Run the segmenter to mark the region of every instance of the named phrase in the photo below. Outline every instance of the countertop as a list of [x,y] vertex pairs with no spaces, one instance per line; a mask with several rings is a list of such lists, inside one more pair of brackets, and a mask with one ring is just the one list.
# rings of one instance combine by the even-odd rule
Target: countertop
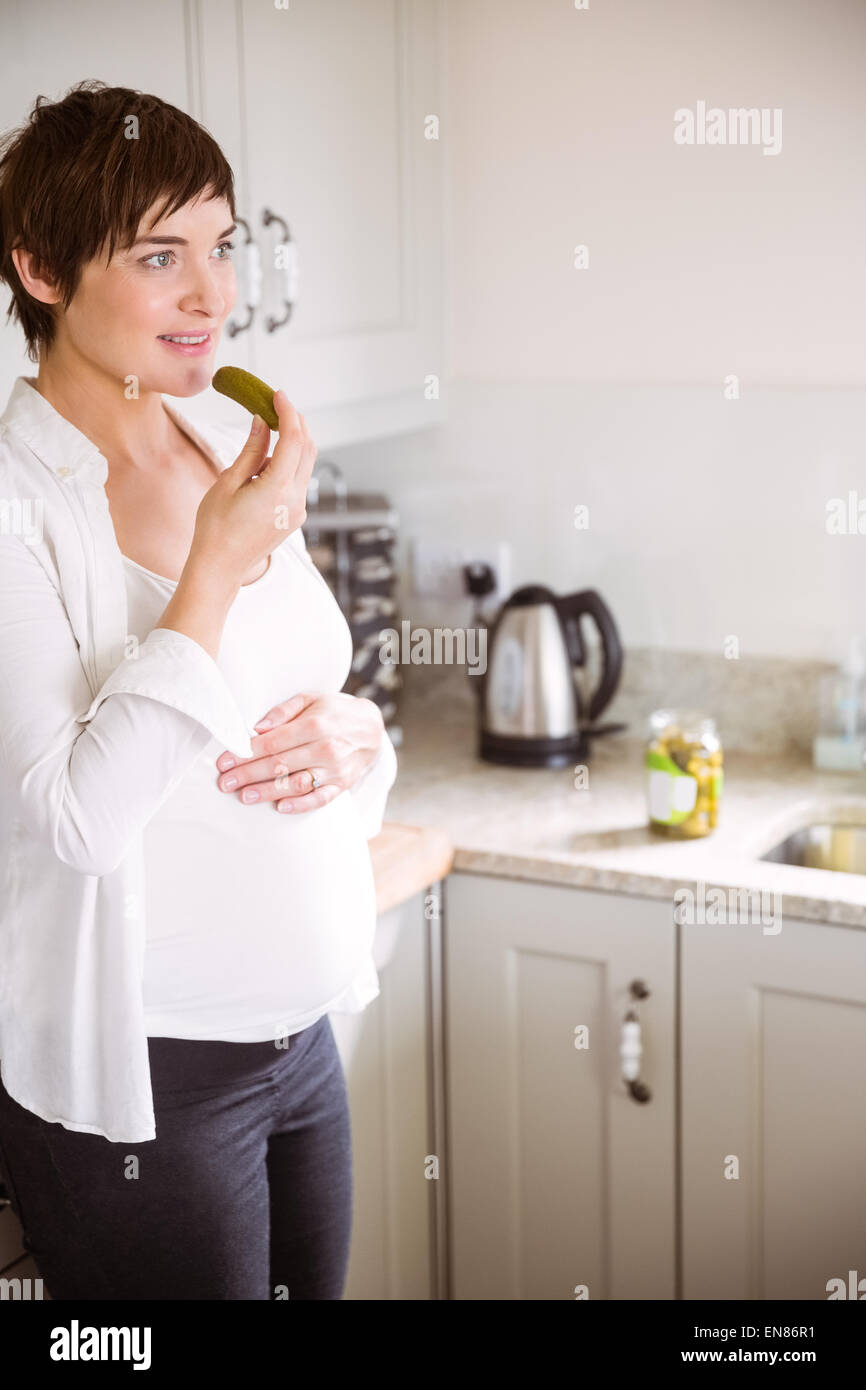
[[445,723],[409,710],[401,720],[404,739],[397,749],[398,775],[387,802],[387,820],[437,830],[453,845],[452,869],[671,900],[678,888],[752,889],[780,897],[768,899],[778,914],[866,929],[866,876],[761,861],[760,856],[800,826],[829,817],[866,825],[866,774],[817,772],[805,756],[766,758],[744,753],[725,752],[725,782],[718,826],[710,836],[694,841],[668,841],[657,836],[647,827],[642,740],[615,734],[595,741],[588,763],[588,788],[576,789],[573,769],[516,769],[483,762],[476,755],[476,728],[446,712]]

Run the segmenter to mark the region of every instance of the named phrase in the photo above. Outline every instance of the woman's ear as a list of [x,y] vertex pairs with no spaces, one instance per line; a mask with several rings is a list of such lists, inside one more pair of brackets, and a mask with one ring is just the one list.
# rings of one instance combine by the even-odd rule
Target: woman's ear
[[22,286],[32,298],[44,303],[58,303],[61,297],[50,280],[42,277],[39,265],[33,253],[21,248],[15,248],[10,252]]

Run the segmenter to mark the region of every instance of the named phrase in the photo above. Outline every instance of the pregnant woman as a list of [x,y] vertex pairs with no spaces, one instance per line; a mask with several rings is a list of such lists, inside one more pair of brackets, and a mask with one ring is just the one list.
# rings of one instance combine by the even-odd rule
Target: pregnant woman
[[351,1140],[344,1074],[327,1014],[360,1011],[379,991],[371,950],[377,914],[368,840],[379,831],[397,760],[375,703],[341,693],[353,656],[348,624],[304,547],[305,493],[317,453],[303,421],[281,389],[274,398],[280,431],[271,456],[269,428],[195,426],[161,394],[184,399],[210,387],[219,335],[236,301],[233,174],[211,135],[184,113],[153,96],[86,81],[54,104],[38,98],[26,126],[6,137],[0,155],[0,269],[39,375],[16,379],[0,425],[0,1174],[51,1299],[341,1299],[352,1216]]

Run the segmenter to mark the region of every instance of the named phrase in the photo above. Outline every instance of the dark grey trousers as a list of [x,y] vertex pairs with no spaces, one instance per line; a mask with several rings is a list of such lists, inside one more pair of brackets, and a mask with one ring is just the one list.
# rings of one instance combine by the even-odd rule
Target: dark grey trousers
[[353,1219],[351,1135],[345,1077],[328,1015],[289,1039],[290,1047],[278,1050],[272,1042],[240,1043],[162,1038],[148,1038],[157,1138],[140,1144],[115,1142],[45,1121],[10,1098],[0,1080],[0,1173],[45,1286],[53,1300],[201,1300],[342,1299]]

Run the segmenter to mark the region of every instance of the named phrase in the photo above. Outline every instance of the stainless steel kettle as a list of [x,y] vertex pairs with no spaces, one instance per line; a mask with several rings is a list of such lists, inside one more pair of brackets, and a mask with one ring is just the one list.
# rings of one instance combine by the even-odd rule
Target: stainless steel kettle
[[[611,700],[619,683],[622,666],[622,648],[613,616],[597,591],[590,589],[559,597],[543,585],[529,585],[516,590],[502,607],[487,634],[486,670],[481,677],[473,676],[480,702],[479,755],[487,761],[522,766],[560,767],[589,756],[589,737],[626,727],[622,725],[595,726],[595,722]],[[601,637],[602,676],[584,711],[574,669],[586,665],[586,648],[579,624],[584,615],[593,620]]]

